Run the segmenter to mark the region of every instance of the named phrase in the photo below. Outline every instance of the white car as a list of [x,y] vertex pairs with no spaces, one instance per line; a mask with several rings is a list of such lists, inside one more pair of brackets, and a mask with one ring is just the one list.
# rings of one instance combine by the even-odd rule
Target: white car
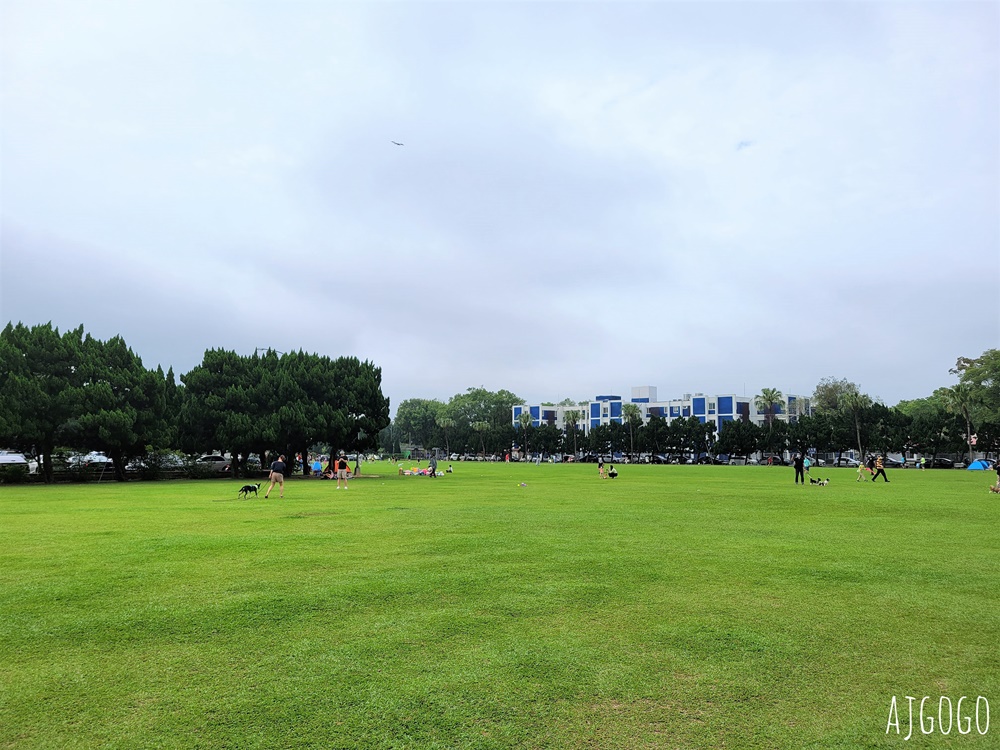
[[69,457],[68,462],[69,466],[80,467],[87,466],[91,467],[104,465],[108,468],[112,467],[113,463],[111,459],[101,452],[93,451],[84,455],[74,455]]
[[0,466],[17,465],[28,466],[28,462],[23,454],[13,452],[4,450],[0,450]]
[[207,467],[219,472],[225,472],[229,470],[230,466],[230,461],[223,456],[215,455],[203,455],[197,459],[196,464]]

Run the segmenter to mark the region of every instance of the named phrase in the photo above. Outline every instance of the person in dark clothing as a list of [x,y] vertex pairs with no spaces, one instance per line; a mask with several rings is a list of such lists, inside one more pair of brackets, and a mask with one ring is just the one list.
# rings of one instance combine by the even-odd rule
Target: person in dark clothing
[[348,475],[349,463],[343,451],[340,450],[336,464],[337,472],[337,489],[340,489],[340,484],[342,480],[345,488],[343,489],[348,490]]
[[270,491],[272,490],[275,484],[279,484],[279,499],[283,499],[283,490],[284,486],[283,482],[286,469],[284,455],[280,455],[278,459],[271,464],[269,477],[270,481],[269,487],[265,494],[265,499],[267,499]]
[[881,475],[887,484],[889,481],[884,469],[884,456],[877,456],[875,459],[875,470],[872,479],[873,483],[876,481],[878,476]]
[[798,484],[800,479],[803,487],[805,483],[804,468],[804,459],[802,453],[797,453],[793,460],[793,464],[795,472],[795,484]]

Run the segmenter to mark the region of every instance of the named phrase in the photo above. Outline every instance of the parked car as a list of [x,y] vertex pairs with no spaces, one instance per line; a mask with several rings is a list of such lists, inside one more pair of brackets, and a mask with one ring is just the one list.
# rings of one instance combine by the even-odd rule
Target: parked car
[[70,467],[77,468],[113,468],[113,461],[104,454],[95,450],[87,454],[81,454],[73,455],[68,458],[67,463]]
[[719,457],[715,457],[708,455],[702,455],[696,459],[695,463],[702,465],[723,465],[728,462]]
[[185,465],[185,460],[180,456],[176,454],[168,452],[156,452],[134,459],[126,465],[126,469],[130,471],[138,471],[149,468],[153,468],[169,470],[174,469],[182,469]]
[[23,454],[2,450],[0,453],[0,465],[4,466],[13,465],[28,466],[28,462]]
[[767,465],[782,466],[787,465],[782,456],[777,454],[764,454],[759,462],[763,465]]
[[836,458],[832,463],[832,465],[838,467],[842,467],[857,468],[861,463],[855,459],[844,456]]
[[223,456],[215,455],[203,455],[196,460],[197,465],[208,468],[218,472],[226,472],[230,470],[229,460]]
[[942,457],[935,457],[931,465],[932,468],[965,468],[965,463],[962,459],[954,460]]

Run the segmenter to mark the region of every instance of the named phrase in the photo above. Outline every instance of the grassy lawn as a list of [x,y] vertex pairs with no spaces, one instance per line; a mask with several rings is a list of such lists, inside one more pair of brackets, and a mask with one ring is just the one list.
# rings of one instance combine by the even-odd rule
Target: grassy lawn
[[[852,469],[813,470],[832,479],[830,487],[793,486],[791,469],[759,467],[622,467],[619,479],[600,481],[595,466],[455,463],[456,473],[442,478],[399,477],[388,463],[364,466],[382,477],[357,479],[346,492],[326,480],[289,481],[284,498],[237,500],[238,480],[0,487],[0,748],[799,748],[1000,747],[1000,715],[986,734],[938,733],[938,699],[987,698],[994,714],[1000,714],[1000,499],[985,490],[995,474],[954,470],[889,472],[891,484],[857,484]],[[904,740],[909,726],[906,696],[931,696],[936,733]],[[898,699],[901,733],[885,734],[892,696]]]

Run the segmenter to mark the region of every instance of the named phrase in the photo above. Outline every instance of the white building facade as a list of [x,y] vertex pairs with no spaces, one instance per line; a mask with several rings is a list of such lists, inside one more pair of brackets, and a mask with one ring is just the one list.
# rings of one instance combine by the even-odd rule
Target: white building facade
[[[644,424],[654,417],[661,417],[670,422],[674,419],[696,417],[701,423],[714,422],[719,430],[725,422],[741,418],[763,426],[767,422],[768,413],[756,410],[755,397],[733,394],[707,395],[703,393],[684,394],[681,398],[659,401],[656,386],[639,386],[631,388],[631,399],[626,402],[618,395],[598,395],[593,400],[574,405],[522,404],[512,408],[512,421],[517,426],[523,413],[531,414],[532,425],[536,427],[551,424],[563,430],[568,426],[567,412],[574,411],[581,415],[576,427],[586,433],[598,425],[624,422],[624,403],[636,404]],[[810,397],[784,393],[782,399],[774,408],[774,419],[794,423],[801,416],[810,416],[812,412]]]

